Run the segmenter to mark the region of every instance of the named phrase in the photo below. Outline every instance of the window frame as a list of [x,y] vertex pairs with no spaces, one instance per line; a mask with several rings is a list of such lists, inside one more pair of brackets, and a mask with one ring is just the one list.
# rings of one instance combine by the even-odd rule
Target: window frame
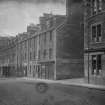
[[53,39],[53,31],[52,30],[48,33],[50,33],[49,38],[51,42]]
[[[102,33],[102,22],[98,22],[98,23],[91,24],[91,41],[95,43],[101,43],[102,41],[102,36],[103,38]],[[101,39],[99,39],[97,28],[98,25],[101,25],[101,37],[100,35]],[[93,39],[93,35],[92,31],[93,33],[92,28],[93,27],[95,26],[96,28],[96,33],[95,37],[96,36],[95,40]],[[97,41],[97,37],[99,40],[100,41]]]
[[[91,74],[94,75],[100,75],[100,70],[102,73],[102,54],[97,54],[95,55],[91,55],[92,61],[91,65],[92,63],[92,67]],[[94,63],[93,59],[94,61],[93,56],[96,57],[95,60],[96,58],[95,63],[94,65],[93,61]],[[100,55],[100,60],[101,64],[99,66],[99,62],[98,64],[99,61],[98,58]],[[95,67],[95,69],[93,65],[97,66]]]
[[49,48],[49,59],[52,59],[53,55],[53,48]]
[[45,59],[47,55],[47,49],[44,49],[43,52],[43,58]]
[[[102,4],[102,0],[93,0],[95,1],[91,0],[91,8],[92,6],[91,10],[91,14],[92,16],[96,15],[101,12],[102,12],[102,8],[103,8]],[[96,5],[96,13],[94,13],[94,8],[95,10],[94,6],[95,8],[94,4]],[[96,3],[94,3],[94,2],[95,2]]]

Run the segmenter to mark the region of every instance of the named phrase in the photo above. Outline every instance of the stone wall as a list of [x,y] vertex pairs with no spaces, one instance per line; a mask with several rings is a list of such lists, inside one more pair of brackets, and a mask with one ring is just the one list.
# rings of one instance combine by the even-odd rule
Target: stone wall
[[[57,64],[57,72],[58,78],[76,78],[83,77],[84,73],[83,65],[84,43],[84,36],[83,19],[83,11],[82,0],[77,1],[75,0],[70,0],[68,4],[67,2],[67,21],[59,27],[58,26],[57,32],[57,36],[56,38],[57,42],[56,46],[57,46],[56,50]],[[63,77],[58,77],[61,75]]]

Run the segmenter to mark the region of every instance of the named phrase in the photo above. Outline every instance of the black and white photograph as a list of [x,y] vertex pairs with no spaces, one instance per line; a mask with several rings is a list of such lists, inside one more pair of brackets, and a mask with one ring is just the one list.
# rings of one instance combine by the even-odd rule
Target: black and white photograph
[[105,0],[0,0],[0,105],[105,105]]

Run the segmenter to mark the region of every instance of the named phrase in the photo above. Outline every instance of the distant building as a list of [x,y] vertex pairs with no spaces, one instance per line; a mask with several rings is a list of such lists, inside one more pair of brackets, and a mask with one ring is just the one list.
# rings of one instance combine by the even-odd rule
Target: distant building
[[16,42],[15,37],[4,37],[6,38],[1,38],[2,44],[3,45],[0,50],[0,75],[5,77],[14,76],[15,76],[16,68],[16,61],[15,63],[16,59],[15,56],[16,58],[15,54],[16,56]]
[[84,38],[84,51],[85,49],[84,60],[85,76],[87,79],[89,83],[100,84],[105,84],[105,63],[104,65],[105,59],[105,30],[104,32],[105,28],[105,1],[103,0],[84,0],[85,6],[85,11],[84,16],[85,14],[84,21],[85,19],[84,23],[85,27]]
[[27,42],[28,37],[27,32],[23,32],[25,33],[20,33],[16,36],[17,38],[16,51],[16,55],[17,69],[17,74],[16,72],[17,76],[25,76],[27,74],[27,70],[28,58],[28,40]]

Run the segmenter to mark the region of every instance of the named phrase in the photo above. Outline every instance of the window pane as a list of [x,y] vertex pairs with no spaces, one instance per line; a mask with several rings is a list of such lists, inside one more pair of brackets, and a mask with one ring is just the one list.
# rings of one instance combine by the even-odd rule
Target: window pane
[[101,55],[97,55],[97,75],[99,75],[99,70],[103,69],[102,68],[101,61]]
[[102,8],[102,0],[97,0],[97,6],[98,12],[101,12]]
[[47,57],[46,56],[46,48],[43,53],[43,58]]
[[96,69],[96,55],[92,55],[92,74],[94,74],[94,72]]
[[92,3],[93,11],[93,15],[96,14],[97,9],[96,0],[93,0]]
[[97,41],[101,41],[101,24],[100,24],[98,25],[97,26]]
[[92,39],[93,41],[96,37],[96,26],[92,26]]
[[97,35],[100,36],[101,36],[101,24],[97,25]]
[[52,31],[50,31],[50,42],[52,39]]
[[51,51],[53,51],[51,47],[49,50],[49,59],[53,58],[52,57],[53,52]]
[[43,37],[44,37],[44,43],[46,43],[46,32]]

